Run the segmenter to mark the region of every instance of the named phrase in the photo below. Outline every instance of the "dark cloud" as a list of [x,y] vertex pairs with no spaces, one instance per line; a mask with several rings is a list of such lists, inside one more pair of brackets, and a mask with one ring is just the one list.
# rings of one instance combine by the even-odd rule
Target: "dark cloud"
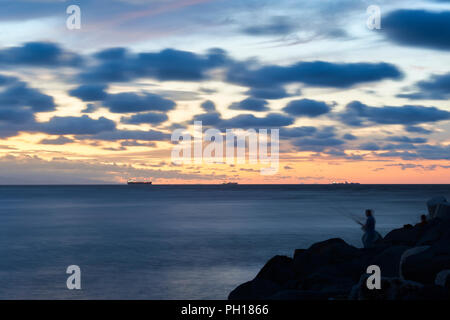
[[405,126],[405,130],[408,132],[417,133],[426,134],[430,134],[434,132],[432,131],[419,126]]
[[47,42],[29,42],[24,44],[21,46],[11,47],[0,49],[0,65],[7,66],[23,66],[50,67],[62,67],[67,66],[74,67],[82,65],[82,59],[80,55],[63,50],[58,44]]
[[272,128],[288,126],[294,123],[294,119],[291,117],[276,113],[270,113],[263,117],[259,118],[251,114],[244,114],[236,116],[230,119],[222,120],[220,124],[223,128],[256,128],[254,129],[263,128]]
[[39,144],[54,145],[62,145],[75,142],[71,139],[63,136],[61,136],[55,139],[44,139],[39,142]]
[[301,62],[288,66],[271,65],[254,67],[243,63],[237,63],[231,66],[227,72],[227,80],[232,83],[253,88],[263,88],[280,87],[286,84],[295,83],[302,83],[308,86],[323,87],[346,88],[351,87],[358,84],[389,79],[397,80],[402,78],[402,74],[396,66],[386,63],[333,63],[321,61],[315,61],[311,62]]
[[0,86],[4,86],[9,85],[17,81],[18,79],[14,77],[2,75],[0,73]]
[[100,63],[82,72],[80,76],[82,81],[111,82],[124,82],[133,80],[139,78],[152,78],[162,81],[200,81],[209,78],[208,72],[212,70],[225,65],[229,60],[225,51],[218,49],[211,49],[205,55],[196,54],[191,52],[172,49],[166,49],[160,52],[135,54],[130,52],[123,48],[113,48],[98,52],[95,56]]
[[85,107],[86,108],[82,110],[82,113],[93,113],[99,108],[94,104],[90,103]]
[[368,142],[368,143],[361,144],[358,148],[361,150],[368,151],[375,151],[380,150],[380,148],[377,143],[372,142]]
[[411,138],[412,137],[402,136],[392,136],[387,138],[388,141],[398,142],[407,143],[426,143],[427,141],[427,139],[419,137]]
[[[283,87],[273,87],[269,88],[252,88],[246,93],[249,95],[255,98],[262,99],[280,99],[285,98],[290,96]],[[300,92],[297,93],[300,94]]]
[[382,29],[388,38],[394,42],[403,45],[422,47],[443,50],[450,50],[450,11],[433,12],[422,10],[396,10],[383,17],[382,24]]
[[446,100],[450,98],[450,73],[445,74],[431,76],[430,79],[417,82],[415,86],[416,91],[411,93],[404,93],[397,95],[398,97],[412,99],[442,100]]
[[155,94],[149,93],[143,93],[139,94],[131,92],[124,92],[126,93],[109,94],[103,102],[103,105],[108,108],[111,112],[118,113],[127,113],[147,111],[168,111],[173,109],[177,105],[171,100],[167,99]]
[[142,113],[130,116],[131,117],[123,117],[121,118],[121,122],[127,124],[159,124],[168,120],[168,116],[167,115],[163,113],[153,112],[150,112],[146,113]]
[[209,112],[217,110],[216,109],[216,107],[213,101],[209,100],[206,100],[208,101],[204,101],[201,105],[201,108],[205,111]]
[[293,32],[296,28],[294,24],[290,22],[290,17],[284,17],[280,16],[278,17],[273,17],[271,22],[267,23],[268,24],[253,25],[242,29],[242,33],[254,36],[263,36],[272,35],[274,36],[285,35]]
[[300,137],[311,136],[318,132],[317,128],[310,126],[303,126],[301,127],[297,127],[281,128],[280,131],[280,137],[289,138],[296,138]]
[[69,94],[82,100],[83,101],[99,101],[104,100],[107,96],[106,90],[107,86],[106,85],[98,84],[85,84],[87,85],[82,85],[76,88],[69,91]]
[[319,101],[307,99],[303,99],[299,100],[290,101],[287,106],[283,108],[283,111],[293,116],[317,117],[321,115],[325,114],[331,111],[331,107],[326,103],[322,101]]
[[208,112],[210,113],[206,113],[197,115],[194,116],[193,121],[202,121],[202,125],[207,126],[215,126],[219,125],[222,121],[221,114],[217,112]]
[[267,106],[267,101],[261,99],[253,98],[248,98],[244,100],[241,100],[243,101],[233,103],[229,108],[229,109],[236,110],[243,110],[260,112],[270,110]]
[[77,136],[77,139],[92,140],[119,141],[117,140],[131,140],[154,141],[160,141],[169,140],[171,136],[170,134],[167,134],[160,131],[152,130],[145,131],[137,130],[115,130],[111,131],[107,131],[92,135],[83,135]]
[[55,135],[78,134],[78,135],[87,134],[96,134],[105,131],[110,131],[115,130],[116,125],[113,121],[106,118],[102,117],[96,120],[91,118],[86,115],[79,117],[55,117],[51,118],[48,122],[41,122],[35,124],[35,131],[37,131]]
[[33,112],[29,110],[24,109],[0,108],[0,122],[4,122],[11,124],[21,124],[33,122],[35,118]]
[[407,105],[396,107],[392,106],[376,107],[368,106],[358,101],[354,101],[346,105],[346,108],[339,116],[342,122],[352,126],[361,126],[369,124],[367,123],[384,124],[394,124],[413,125],[430,122],[436,122],[450,119],[450,112],[439,109],[435,107],[430,107]]
[[404,160],[414,160],[418,159],[431,160],[450,160],[450,146],[422,144],[418,146],[412,151],[389,151],[376,154],[381,157],[396,158],[400,158]]
[[348,140],[355,140],[358,138],[354,135],[349,133],[345,134],[342,137],[343,139]]
[[33,88],[28,87],[27,83],[21,82],[12,82],[14,83],[0,92],[0,108],[27,108],[35,112],[44,112],[51,111],[55,110],[56,105],[55,105],[53,97],[42,93],[38,90]]

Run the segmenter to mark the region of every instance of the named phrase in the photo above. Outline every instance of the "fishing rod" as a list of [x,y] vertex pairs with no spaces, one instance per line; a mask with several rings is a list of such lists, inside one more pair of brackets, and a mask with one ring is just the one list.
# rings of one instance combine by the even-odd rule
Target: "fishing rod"
[[351,214],[344,211],[343,209],[336,207],[338,213],[341,214],[341,215],[351,219],[352,220],[356,223],[360,225],[360,226],[364,226],[364,223],[359,220],[358,218]]

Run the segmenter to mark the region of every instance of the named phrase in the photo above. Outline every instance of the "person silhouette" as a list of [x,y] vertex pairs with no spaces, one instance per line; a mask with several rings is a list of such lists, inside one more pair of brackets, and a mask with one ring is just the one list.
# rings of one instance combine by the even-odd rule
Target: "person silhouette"
[[364,233],[362,237],[362,241],[364,246],[364,248],[370,248],[374,246],[375,242],[379,240],[381,236],[375,230],[376,221],[373,215],[373,210],[368,208],[365,212],[366,216],[367,217],[366,222],[362,227],[364,231]]

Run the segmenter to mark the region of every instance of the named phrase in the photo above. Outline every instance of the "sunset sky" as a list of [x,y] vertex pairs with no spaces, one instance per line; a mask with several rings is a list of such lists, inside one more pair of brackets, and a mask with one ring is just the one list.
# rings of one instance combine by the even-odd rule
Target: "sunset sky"
[[[229,181],[243,183],[323,183],[350,181],[365,183],[450,183],[450,0],[405,1],[317,0],[121,0],[70,1],[56,0],[0,0],[0,184],[60,184],[125,183],[129,178],[150,179],[155,183],[218,183]],[[204,128],[280,129],[280,165],[277,175],[261,176],[259,164],[174,164],[171,160],[171,133],[178,128],[191,129],[195,120],[202,120]],[[81,7],[81,30],[68,30],[66,8],[73,3]],[[365,23],[369,16],[365,9],[376,4],[381,10],[381,30],[370,30]]]

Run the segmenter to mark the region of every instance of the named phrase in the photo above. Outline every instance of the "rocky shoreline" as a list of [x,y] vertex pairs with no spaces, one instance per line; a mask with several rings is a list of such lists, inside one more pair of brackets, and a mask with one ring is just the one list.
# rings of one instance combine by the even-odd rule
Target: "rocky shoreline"
[[[427,202],[429,214],[427,224],[414,226],[408,225],[390,232],[372,248],[357,248],[348,244],[343,239],[335,238],[313,244],[309,249],[296,249],[293,257],[276,256],[269,260],[253,280],[240,285],[229,294],[228,300],[393,300],[450,299],[450,204],[444,197],[436,197]],[[381,289],[368,290],[366,283],[368,276],[367,267],[371,265],[378,265],[381,271]]]

